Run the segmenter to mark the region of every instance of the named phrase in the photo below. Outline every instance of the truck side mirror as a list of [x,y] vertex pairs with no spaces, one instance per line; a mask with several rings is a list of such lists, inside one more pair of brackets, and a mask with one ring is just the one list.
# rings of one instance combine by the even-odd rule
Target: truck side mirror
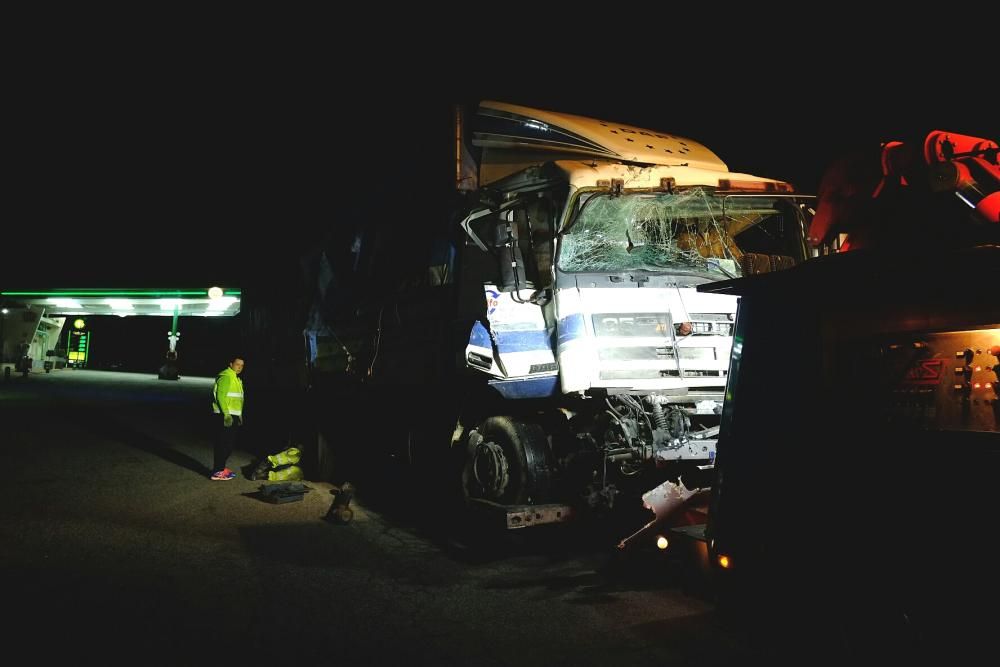
[[461,226],[472,242],[481,250],[491,255],[496,262],[496,283],[501,292],[512,292],[522,289],[534,289],[534,284],[528,277],[537,272],[533,264],[529,267],[525,262],[534,260],[533,256],[526,257],[522,247],[518,223],[501,217],[500,212],[489,209],[481,209],[472,213],[462,221]]
[[476,246],[480,248],[483,252],[490,252],[490,248],[487,244],[492,244],[494,240],[494,233],[498,221],[496,213],[489,209],[480,209],[469,214],[460,224],[461,227]]

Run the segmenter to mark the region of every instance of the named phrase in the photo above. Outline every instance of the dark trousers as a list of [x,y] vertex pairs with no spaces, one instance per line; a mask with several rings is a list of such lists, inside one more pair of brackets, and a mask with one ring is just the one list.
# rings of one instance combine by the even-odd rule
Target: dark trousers
[[215,442],[212,472],[216,472],[226,468],[227,461],[233,450],[237,441],[242,424],[241,416],[233,416],[233,424],[229,427],[225,427],[224,422],[224,415],[220,414],[215,415],[217,427],[217,432]]

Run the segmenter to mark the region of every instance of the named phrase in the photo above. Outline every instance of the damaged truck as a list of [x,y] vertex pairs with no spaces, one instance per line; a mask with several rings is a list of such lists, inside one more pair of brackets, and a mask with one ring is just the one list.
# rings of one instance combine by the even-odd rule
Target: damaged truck
[[[305,267],[315,291],[305,331],[312,413],[319,416],[319,465],[332,454],[377,474],[381,454],[416,469],[425,484],[455,489],[455,497],[507,530],[561,522],[581,514],[641,506],[641,492],[684,477],[688,487],[701,486],[711,477],[734,336],[737,297],[697,291],[707,283],[790,268],[810,256],[806,238],[813,197],[797,194],[789,183],[732,171],[712,150],[691,139],[608,121],[485,101],[471,120],[456,112],[455,137],[456,214],[435,222],[414,203],[411,219],[386,221],[364,214],[311,256]],[[355,428],[345,433],[346,415]]]

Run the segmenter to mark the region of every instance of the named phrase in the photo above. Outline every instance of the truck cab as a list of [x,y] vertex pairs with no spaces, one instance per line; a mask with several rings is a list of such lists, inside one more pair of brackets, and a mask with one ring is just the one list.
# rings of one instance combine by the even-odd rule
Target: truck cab
[[390,440],[402,444],[403,458],[418,460],[426,451],[449,452],[465,503],[488,511],[508,530],[567,520],[582,511],[606,511],[627,503],[641,508],[639,492],[663,481],[711,470],[729,365],[737,305],[736,296],[699,293],[704,284],[782,271],[807,258],[806,232],[812,200],[781,181],[732,171],[710,148],[684,137],[623,124],[496,102],[482,102],[472,132],[458,131],[462,156],[477,154],[472,164],[458,165],[461,190],[452,225],[441,234],[383,229],[381,235],[360,231],[351,258],[370,277],[362,301],[338,317],[333,308],[315,309],[312,321],[313,368],[326,374],[353,373],[368,405],[401,417]]
[[[460,286],[486,306],[473,325],[465,350],[465,366],[508,402],[495,408],[541,427],[546,439],[536,458],[545,460],[545,487],[565,486],[557,498],[585,498],[589,506],[609,506],[634,477],[647,481],[712,464],[731,351],[737,300],[731,296],[698,293],[699,285],[782,270],[802,262],[808,255],[805,239],[811,200],[781,181],[731,171],[710,149],[690,139],[620,124],[490,102],[479,107],[488,121],[472,142],[483,148],[478,199],[460,225],[467,236],[462,252],[476,261],[491,256],[495,279],[471,277]],[[538,493],[505,493],[512,481],[508,472],[522,457],[515,447],[498,446],[471,423],[466,491],[472,498],[498,502],[539,498]]]

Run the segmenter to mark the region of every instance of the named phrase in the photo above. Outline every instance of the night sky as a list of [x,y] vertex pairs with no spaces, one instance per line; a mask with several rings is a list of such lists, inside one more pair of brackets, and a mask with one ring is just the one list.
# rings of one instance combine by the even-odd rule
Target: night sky
[[641,62],[564,72],[524,60],[512,71],[430,69],[358,71],[340,57],[328,62],[221,57],[204,61],[163,59],[139,64],[108,53],[102,61],[55,59],[18,71],[8,91],[10,145],[4,148],[9,171],[0,283],[1,287],[262,285],[295,271],[295,257],[343,222],[376,216],[401,220],[400,224],[447,215],[452,174],[451,122],[453,105],[491,99],[611,120],[685,136],[706,144],[734,170],[791,181],[800,191],[814,192],[825,164],[852,148],[941,128],[981,136],[1000,137],[1000,116],[986,100],[986,85],[973,70],[910,61],[888,73],[882,62],[845,66],[832,60],[793,58],[795,65],[772,68],[757,60],[726,73],[704,68],[685,69],[676,53],[640,81],[629,75]]
[[[220,42],[212,50],[123,51],[95,46],[71,54],[37,51],[16,67],[6,90],[8,121],[5,248],[19,245],[34,257],[47,258],[53,279],[106,283],[239,282],[277,270],[274,259],[300,251],[341,220],[375,215],[445,215],[453,170],[451,134],[452,106],[491,99],[616,121],[692,138],[712,148],[733,170],[789,180],[801,191],[814,192],[824,165],[852,148],[937,129],[994,137],[1000,135],[1000,116],[990,102],[996,81],[980,74],[979,40],[969,38],[952,54],[915,40],[907,52],[883,44],[866,59],[853,42],[849,53],[816,42],[786,50],[782,40],[761,39],[750,54],[718,52],[718,65],[676,42],[664,53],[623,59],[601,58],[585,48],[548,61],[539,52],[503,65],[503,51],[430,63],[413,50],[384,67],[344,46],[337,52],[279,51],[270,43],[235,53]],[[21,281],[6,251],[2,284]]]

